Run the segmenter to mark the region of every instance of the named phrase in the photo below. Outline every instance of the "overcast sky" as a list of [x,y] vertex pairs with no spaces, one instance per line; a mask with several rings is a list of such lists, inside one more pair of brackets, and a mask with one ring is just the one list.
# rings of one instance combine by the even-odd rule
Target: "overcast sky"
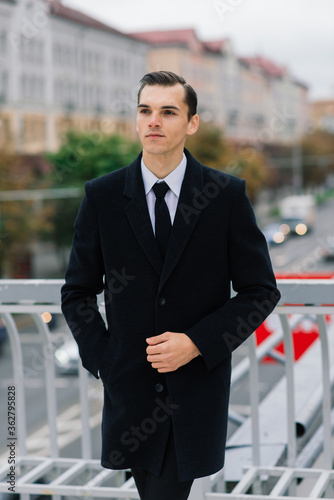
[[310,96],[314,99],[334,98],[334,0],[63,0],[64,4],[82,11],[124,32],[182,28],[194,28],[202,41],[229,37],[238,56],[262,55],[271,59],[279,65],[287,66],[292,74],[310,87]]

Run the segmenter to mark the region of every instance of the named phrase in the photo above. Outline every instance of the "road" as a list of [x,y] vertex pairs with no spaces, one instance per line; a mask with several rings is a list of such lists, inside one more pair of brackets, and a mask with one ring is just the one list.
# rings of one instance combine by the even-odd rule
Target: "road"
[[[334,235],[334,199],[319,208],[316,226],[311,233],[301,237],[291,237],[283,245],[270,248],[270,252],[275,273],[284,272],[302,273],[317,272],[334,273],[334,262],[327,262],[322,259],[320,251],[329,235]],[[23,328],[21,335],[25,367],[31,368],[26,374],[25,382],[27,407],[27,419],[29,434],[35,432],[35,438],[39,436],[42,443],[41,448],[45,445],[44,425],[46,418],[44,365],[47,361],[43,357],[39,338],[33,327]],[[75,431],[80,417],[80,409],[78,405],[78,378],[71,376],[57,377],[57,407],[59,413],[64,412],[62,418],[67,421],[69,431],[62,441],[61,456],[80,456],[80,450]],[[6,435],[5,431],[7,418],[6,402],[7,398],[7,388],[12,382],[12,368],[9,344],[0,359],[0,419],[1,426],[0,439],[0,457],[5,449]],[[90,389],[95,399],[92,409],[92,414],[94,423],[93,440],[94,445],[93,454],[95,458],[99,458],[100,446],[100,433],[99,418],[102,402],[102,390],[100,382],[92,378],[90,382]],[[261,398],[265,396],[273,385],[283,373],[283,368],[276,364],[260,366],[260,390]],[[248,392],[247,382],[242,382],[232,391],[231,402],[233,409],[246,415],[249,411]],[[234,357],[234,364],[245,354],[245,347],[241,345]],[[64,325],[60,324],[58,331],[62,331]],[[235,429],[231,424],[230,433]]]
[[312,232],[308,233],[304,236],[293,236],[287,239],[285,243],[270,248],[270,253],[274,269],[276,273],[283,272],[300,273],[298,274],[315,272],[328,273],[334,273],[334,262],[324,260],[321,256],[321,252],[329,236],[334,236],[334,201],[333,199],[318,208],[317,213],[316,223]]

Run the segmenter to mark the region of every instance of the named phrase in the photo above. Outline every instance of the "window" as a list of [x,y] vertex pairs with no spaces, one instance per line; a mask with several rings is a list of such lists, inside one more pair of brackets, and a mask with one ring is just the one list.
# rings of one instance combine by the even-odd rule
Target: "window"
[[5,144],[11,140],[10,126],[10,122],[8,117],[0,117],[0,145]]
[[238,114],[239,114],[237,110],[231,110],[228,114],[228,126],[236,126],[238,121]]
[[21,78],[21,95],[24,101],[27,97],[27,79],[25,75],[22,75]]
[[8,90],[8,74],[7,72],[3,72],[1,76],[0,85],[0,106],[1,104],[1,103],[6,101],[7,100]]
[[5,30],[1,30],[3,31],[0,31],[0,52],[3,53],[6,51],[7,47],[7,34]]

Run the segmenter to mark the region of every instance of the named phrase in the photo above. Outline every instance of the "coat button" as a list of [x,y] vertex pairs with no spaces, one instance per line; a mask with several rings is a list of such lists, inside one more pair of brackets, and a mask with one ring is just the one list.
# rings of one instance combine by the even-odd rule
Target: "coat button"
[[155,390],[159,393],[163,391],[164,390],[164,386],[160,383],[159,383],[155,385]]
[[164,306],[166,303],[166,299],[164,297],[160,297],[159,302],[158,302],[160,306]]

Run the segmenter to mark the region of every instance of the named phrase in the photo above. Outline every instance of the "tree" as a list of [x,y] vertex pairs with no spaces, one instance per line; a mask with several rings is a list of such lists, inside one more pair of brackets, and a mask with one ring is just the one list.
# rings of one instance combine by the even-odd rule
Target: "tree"
[[51,178],[54,186],[83,186],[85,181],[98,177],[118,169],[132,162],[135,156],[139,153],[141,149],[140,145],[136,142],[117,135],[106,135],[99,131],[93,133],[85,132],[71,131],[67,133],[64,142],[58,151],[54,153],[48,153],[46,156],[52,167]]
[[198,160],[204,164],[221,171],[237,176],[246,180],[247,190],[248,195],[253,202],[257,194],[264,186],[267,179],[267,168],[265,162],[264,156],[254,148],[249,147],[241,148],[228,143],[224,137],[221,129],[209,124],[200,125],[199,131],[194,135],[188,138],[187,142],[187,146]]
[[[51,166],[49,178],[53,187],[81,187],[83,192],[85,182],[123,167],[132,162],[142,149],[139,143],[117,135],[104,135],[100,130],[93,133],[72,131],[67,134],[64,142],[56,153],[47,153],[46,157]],[[56,245],[58,255],[61,259],[63,268],[66,263],[66,252],[72,241],[73,235],[73,225],[81,200],[77,198],[67,199],[65,204],[63,200],[56,200],[52,203],[54,214],[52,219],[53,225],[53,230],[49,237]]]
[[302,143],[303,156],[305,160],[303,170],[304,181],[305,185],[316,185],[323,184],[329,174],[334,174],[334,134],[323,130],[318,130],[304,137]]
[[[42,233],[51,230],[51,225],[50,221],[51,211],[51,207],[45,207],[42,211],[35,201],[25,201],[21,200],[11,201],[0,201],[1,208],[0,251],[0,276],[5,275],[12,278],[29,277],[29,270],[23,267],[29,266],[30,252],[30,246],[38,240]],[[27,161],[22,157],[16,156],[5,151],[0,151],[0,192],[4,192],[20,190],[38,189],[47,187],[47,182],[41,177],[38,164],[31,164],[27,165]]]

